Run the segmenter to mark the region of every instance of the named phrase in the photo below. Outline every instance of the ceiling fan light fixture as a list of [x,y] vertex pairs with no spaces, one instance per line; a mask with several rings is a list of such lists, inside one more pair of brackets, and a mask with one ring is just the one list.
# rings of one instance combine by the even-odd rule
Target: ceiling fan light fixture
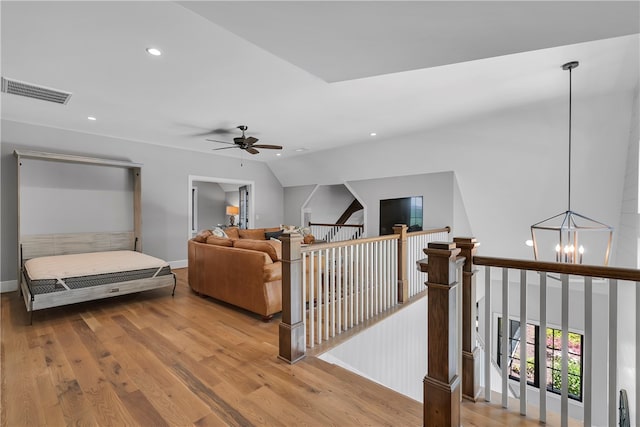
[[233,138],[233,142],[223,141],[211,139],[206,139],[208,141],[220,143],[229,145],[226,147],[212,149],[215,151],[233,148],[238,148],[248,152],[249,153],[254,155],[259,153],[258,148],[263,149],[273,149],[280,150],[284,147],[278,145],[264,144],[256,144],[259,140],[253,136],[245,137],[245,131],[249,128],[245,125],[240,125],[236,127],[242,132],[242,136]]

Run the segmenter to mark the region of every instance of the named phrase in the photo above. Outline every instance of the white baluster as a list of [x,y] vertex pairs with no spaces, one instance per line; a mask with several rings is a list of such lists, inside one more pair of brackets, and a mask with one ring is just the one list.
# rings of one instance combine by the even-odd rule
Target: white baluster
[[508,347],[509,339],[509,322],[508,299],[509,293],[508,272],[508,268],[502,268],[502,334],[501,345],[502,349],[501,354],[502,393],[502,408],[508,408],[508,361],[509,345]]
[[569,291],[568,274],[561,274],[561,281],[562,285],[561,308],[562,346],[561,355],[562,359],[561,368],[561,426],[566,427],[568,424],[568,336],[569,332],[568,329],[569,317],[568,313],[569,307]]
[[539,345],[538,352],[538,359],[540,363],[538,368],[540,381],[539,390],[539,419],[542,423],[546,423],[546,405],[547,393],[546,380],[547,376],[546,349],[547,312],[547,272],[540,272],[540,321],[538,341]]
[[492,330],[491,319],[491,266],[485,266],[485,285],[484,308],[484,361],[485,401],[490,402],[491,400],[491,350],[492,346],[491,335]]
[[527,301],[526,270],[520,270],[520,353],[520,415],[526,415],[527,395],[527,314]]
[[584,329],[583,346],[582,350],[584,359],[583,362],[583,397],[584,411],[583,418],[585,427],[592,425],[592,399],[593,351],[593,343],[592,339],[593,325],[593,300],[592,277],[584,277],[585,293],[584,300],[585,324]]
[[617,417],[617,329],[617,311],[618,303],[617,280],[609,279],[609,357],[608,390],[608,417],[610,426],[615,426]]

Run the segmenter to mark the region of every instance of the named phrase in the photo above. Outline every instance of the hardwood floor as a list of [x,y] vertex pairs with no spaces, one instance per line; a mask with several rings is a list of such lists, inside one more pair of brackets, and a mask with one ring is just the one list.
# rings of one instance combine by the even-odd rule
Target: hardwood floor
[[[422,404],[336,366],[311,356],[292,366],[278,359],[278,316],[266,324],[257,316],[194,294],[188,288],[185,269],[177,270],[178,282],[175,298],[165,289],[35,312],[33,326],[28,326],[28,315],[17,293],[3,294],[1,300],[0,395],[0,418],[2,426],[69,425],[186,426],[323,425],[422,425]],[[535,421],[497,409],[490,405],[464,403],[463,422],[466,426],[537,425]]]

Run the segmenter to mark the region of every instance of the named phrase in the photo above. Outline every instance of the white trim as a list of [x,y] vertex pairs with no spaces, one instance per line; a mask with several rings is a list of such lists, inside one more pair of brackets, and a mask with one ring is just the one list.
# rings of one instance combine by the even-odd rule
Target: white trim
[[18,284],[17,280],[7,280],[9,281],[4,281],[0,282],[0,293],[10,292],[18,290]]
[[363,207],[363,222],[364,228],[362,238],[369,237],[367,230],[368,226],[369,226],[368,221],[368,209],[367,205],[364,201],[353,188],[348,182],[344,182],[344,185],[359,202]]
[[311,192],[301,206],[300,211],[300,213],[301,217],[300,217],[302,227],[307,226],[307,224],[304,224],[304,219],[305,209],[307,209],[307,206],[314,194],[318,189],[321,186],[317,183]]

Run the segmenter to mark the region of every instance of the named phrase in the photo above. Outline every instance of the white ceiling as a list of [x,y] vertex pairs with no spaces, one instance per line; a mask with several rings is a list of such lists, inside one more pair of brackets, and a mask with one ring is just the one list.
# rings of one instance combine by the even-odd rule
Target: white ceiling
[[[221,145],[204,141],[208,132],[246,124],[261,143],[284,145],[283,157],[298,155],[301,148],[309,152],[371,140],[370,132],[377,132],[376,138],[391,139],[469,117],[567,95],[567,75],[560,68],[565,61],[579,60],[582,64],[574,73],[575,97],[638,89],[638,59],[640,23],[640,2],[585,1],[413,2],[169,2],[165,1],[123,2],[21,2],[1,1],[2,76],[74,93],[66,107],[2,93],[2,118],[36,124],[206,152]],[[267,161],[275,160],[275,152],[265,151],[251,159]],[[155,58],[144,52],[150,46],[161,48],[163,55]],[[229,141],[235,134],[208,136]],[[223,150],[217,154],[238,155],[240,150]],[[98,118],[94,123],[86,119],[90,115]]]

